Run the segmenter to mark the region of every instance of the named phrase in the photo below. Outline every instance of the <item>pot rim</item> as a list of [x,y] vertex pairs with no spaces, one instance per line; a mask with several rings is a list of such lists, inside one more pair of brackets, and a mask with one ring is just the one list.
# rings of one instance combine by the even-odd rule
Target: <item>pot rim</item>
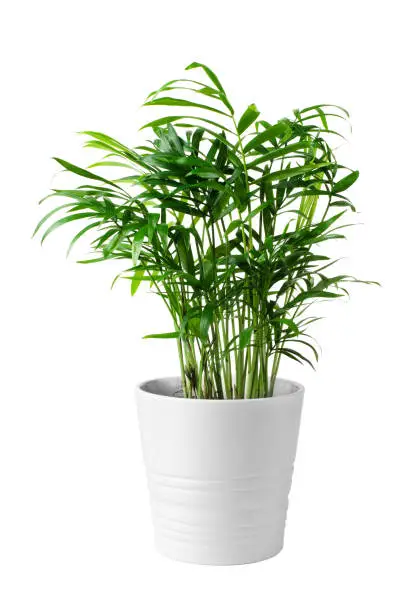
[[302,384],[290,379],[288,379],[279,377],[275,380],[284,383],[288,383],[292,385],[293,389],[291,392],[278,395],[259,398],[245,398],[231,399],[227,398],[221,399],[212,399],[190,398],[173,395],[167,395],[147,390],[145,386],[153,383],[165,381],[181,380],[180,376],[164,376],[156,378],[150,379],[136,384],[136,393],[148,396],[152,396],[158,400],[162,401],[163,400],[190,401],[198,403],[217,403],[222,405],[225,403],[229,403],[254,402],[254,403],[279,401],[283,398],[288,398],[305,393],[305,388]]

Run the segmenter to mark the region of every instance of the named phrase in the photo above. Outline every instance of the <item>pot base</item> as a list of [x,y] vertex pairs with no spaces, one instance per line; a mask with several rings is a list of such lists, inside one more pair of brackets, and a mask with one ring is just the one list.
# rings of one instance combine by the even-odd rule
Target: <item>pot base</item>
[[232,554],[231,551],[225,551],[220,555],[213,555],[212,551],[203,553],[205,552],[200,551],[192,553],[177,547],[170,546],[166,547],[161,543],[155,542],[155,547],[158,553],[165,557],[175,561],[192,564],[218,566],[226,566],[252,564],[264,561],[276,556],[283,550],[283,542],[278,548],[274,548],[272,552],[268,551],[259,555],[257,551],[244,551],[241,553]]

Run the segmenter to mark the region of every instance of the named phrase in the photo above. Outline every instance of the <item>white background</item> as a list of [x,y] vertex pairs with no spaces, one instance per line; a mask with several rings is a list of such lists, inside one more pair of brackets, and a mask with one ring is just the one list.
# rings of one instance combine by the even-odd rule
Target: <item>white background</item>
[[[404,333],[403,328],[404,156],[403,36],[399,2],[192,2],[56,1],[8,2],[1,19],[1,291],[1,321],[0,508],[0,609],[4,612],[85,612],[261,610],[327,612],[404,611],[404,471],[405,465],[403,368]],[[381,281],[383,288],[355,286],[350,300],[327,307],[328,318],[317,329],[323,355],[316,373],[285,362],[281,374],[303,381],[307,390],[284,551],[271,561],[249,566],[222,568],[190,566],[161,558],[154,551],[133,395],[135,381],[178,371],[172,342],[141,340],[143,334],[170,330],[168,318],[157,298],[144,292],[131,299],[125,281],[110,292],[113,270],[106,265],[80,266],[64,257],[70,231],[55,233],[43,247],[29,237],[42,212],[36,204],[53,184],[56,167],[53,154],[78,163],[89,163],[76,132],[83,129],[101,130],[132,145],[141,142],[137,130],[147,111],[138,109],[147,93],[167,80],[182,76],[183,67],[194,60],[207,63],[218,73],[239,112],[254,100],[270,122],[290,113],[292,108],[330,101],[350,108],[353,126],[351,142],[341,154],[362,172],[351,193],[361,214],[342,249],[348,273]]]

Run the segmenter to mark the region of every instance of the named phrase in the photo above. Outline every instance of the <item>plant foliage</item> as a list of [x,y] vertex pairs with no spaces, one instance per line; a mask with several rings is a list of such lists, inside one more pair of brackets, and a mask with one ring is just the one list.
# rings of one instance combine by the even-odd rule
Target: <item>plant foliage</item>
[[[318,318],[307,313],[314,300],[334,299],[346,294],[345,284],[356,280],[351,276],[329,273],[335,261],[323,252],[328,242],[343,239],[344,215],[354,208],[345,191],[358,179],[358,173],[338,164],[328,140],[338,133],[329,127],[330,116],[347,121],[348,113],[342,108],[324,104],[307,107],[273,124],[263,120],[253,103],[238,117],[218,77],[206,66],[195,62],[186,69],[203,75],[196,80],[189,78],[170,81],[148,96],[145,106],[158,108],[175,107],[142,127],[152,131],[152,139],[133,149],[102,133],[90,131],[84,133],[88,139],[85,146],[103,150],[103,159],[86,170],[61,159],[54,158],[64,169],[84,179],[76,189],[55,189],[48,197],[60,197],[65,202],[45,215],[34,232],[42,231],[42,241],[57,228],[71,222],[83,222],[68,250],[81,238],[91,234],[94,254],[86,263],[120,258],[128,262],[121,276],[129,279],[133,295],[143,281],[149,283],[165,302],[173,321],[173,331],[145,336],[151,338],[174,338],[177,342],[184,393],[189,398],[247,398],[271,396],[282,356],[310,364],[319,357],[307,329]],[[106,179],[94,168],[110,166],[121,173],[118,178]]]

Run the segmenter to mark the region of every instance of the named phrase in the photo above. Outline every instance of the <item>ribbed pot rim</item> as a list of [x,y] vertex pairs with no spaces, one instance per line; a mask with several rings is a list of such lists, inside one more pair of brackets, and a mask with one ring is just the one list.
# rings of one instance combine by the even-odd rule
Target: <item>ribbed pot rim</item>
[[227,398],[221,399],[209,399],[189,398],[178,396],[171,394],[158,393],[150,390],[145,387],[158,383],[162,383],[176,380],[180,382],[180,377],[176,376],[167,376],[146,380],[136,385],[136,393],[151,397],[152,396],[158,400],[164,401],[169,399],[173,399],[177,401],[185,401],[199,403],[216,403],[220,404],[229,403],[241,403],[245,402],[259,403],[263,402],[272,403],[278,401],[282,398],[290,398],[304,393],[305,389],[302,384],[290,379],[281,378],[277,378],[278,383],[288,384],[292,386],[292,391],[277,395],[260,398],[249,398],[231,399]]

